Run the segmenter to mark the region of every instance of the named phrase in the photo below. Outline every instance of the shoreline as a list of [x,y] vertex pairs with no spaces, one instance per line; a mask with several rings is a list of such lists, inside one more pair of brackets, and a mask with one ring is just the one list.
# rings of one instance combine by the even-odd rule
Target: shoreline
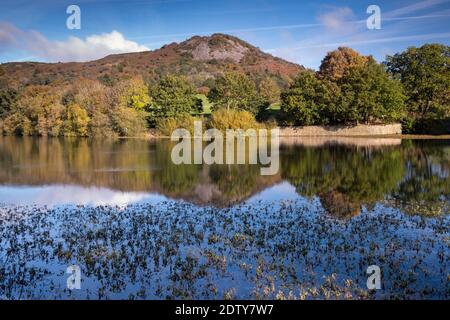
[[[362,135],[358,136],[352,135],[327,135],[316,136],[312,135],[306,136],[280,136],[280,138],[309,138],[307,139],[320,138],[322,139],[327,138],[344,138],[367,139],[390,139],[413,140],[450,140],[450,135],[440,135],[418,134],[402,134],[392,135],[386,134],[388,135]],[[170,136],[151,134],[146,134],[142,137],[119,137],[119,139],[138,139],[155,140],[159,140],[170,139]]]

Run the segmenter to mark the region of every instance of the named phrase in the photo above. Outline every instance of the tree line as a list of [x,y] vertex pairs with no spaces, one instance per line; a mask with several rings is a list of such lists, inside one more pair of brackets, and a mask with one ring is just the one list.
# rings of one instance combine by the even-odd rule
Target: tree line
[[[364,56],[349,48],[341,47],[325,56],[318,71],[303,70],[287,88],[280,88],[276,80],[268,77],[255,81],[243,73],[227,72],[211,81],[209,87],[195,88],[184,76],[166,75],[157,83],[147,84],[141,76],[112,82],[100,77],[96,80],[83,79],[74,83],[55,82],[48,85],[34,84],[14,88],[0,81],[0,132],[6,135],[66,136],[136,136],[151,128],[157,128],[164,132],[177,127],[188,127],[196,117],[205,117],[205,95],[211,103],[213,115],[208,117],[210,125],[219,124],[224,128],[233,127],[232,119],[240,119],[243,126],[256,126],[256,120],[265,121],[271,118],[281,125],[346,125],[402,122],[405,132],[426,132],[440,125],[446,126],[450,118],[450,47],[438,44],[427,44],[419,48],[412,47],[403,52],[388,57],[384,63],[378,63],[370,56]],[[282,107],[275,113],[270,107],[277,104]],[[0,64],[0,80],[3,71]]]
[[433,126],[450,118],[450,47],[437,44],[428,44],[418,48],[412,47],[403,52],[388,57],[384,63],[379,64],[370,56],[363,56],[349,48],[341,47],[327,54],[321,64],[318,72],[308,71],[301,73],[290,87],[281,94],[282,108],[290,124],[311,125],[344,124],[348,125],[381,123],[402,122],[404,132],[417,132],[431,130]]

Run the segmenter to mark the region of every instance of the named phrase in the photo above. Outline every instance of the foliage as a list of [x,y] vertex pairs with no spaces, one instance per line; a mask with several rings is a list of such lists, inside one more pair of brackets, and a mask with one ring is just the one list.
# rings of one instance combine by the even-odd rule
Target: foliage
[[251,129],[257,129],[262,126],[256,121],[255,116],[251,113],[247,111],[243,110],[238,110],[230,109],[232,110],[224,109],[220,109],[213,112],[208,127],[213,128],[223,131],[227,129],[240,129],[244,130]]
[[258,112],[258,107],[261,102],[258,96],[255,83],[244,74],[237,72],[227,72],[217,80],[214,88],[210,91],[209,96],[210,101],[214,103],[216,108],[225,108],[228,110],[232,109],[245,110],[255,114]]
[[88,126],[90,119],[88,115],[87,111],[77,104],[73,104],[68,107],[66,120],[64,124],[64,134],[67,136],[79,136],[83,137],[88,136]]
[[400,83],[390,78],[381,65],[377,64],[373,58],[369,57],[365,63],[359,66],[348,69],[335,82],[311,71],[302,72],[290,87],[281,94],[282,110],[293,123],[303,125],[344,124],[356,124],[360,122],[369,123],[388,123],[400,120],[403,116],[404,97]]
[[[161,131],[168,132],[174,128],[190,125],[194,115],[213,113],[210,125],[221,129],[258,127],[255,117],[260,121],[275,120],[284,124],[317,125],[402,122],[405,131],[425,130],[429,133],[439,130],[450,130],[450,47],[445,45],[428,44],[418,48],[412,47],[401,53],[386,57],[385,69],[371,57],[362,56],[352,49],[343,47],[328,53],[322,62],[319,72],[302,71],[291,85],[280,94],[280,88],[288,81],[280,81],[282,75],[265,74],[257,76],[244,74],[229,61],[216,61],[232,70],[215,79],[211,74],[205,76],[200,68],[194,84],[201,86],[197,91],[187,78],[166,74],[179,71],[178,67],[147,71],[158,75],[158,80],[144,82],[141,76],[122,74],[131,68],[124,65],[116,65],[114,73],[105,73],[97,80],[81,78],[71,84],[59,78],[48,79],[51,75],[36,67],[26,82],[8,82],[11,78],[9,68],[7,75],[2,64],[0,79],[0,133],[14,135],[61,136],[137,136],[149,127],[157,126]],[[190,69],[199,67],[190,55],[184,55]],[[280,112],[270,106],[281,104]]]
[[375,122],[388,123],[400,120],[403,117],[404,97],[401,85],[398,81],[389,78],[383,67],[377,63],[371,56],[366,63],[361,67],[353,68],[337,82],[341,91],[341,95],[338,104],[343,110],[345,117],[345,122],[356,123],[363,122],[367,124]]
[[435,44],[427,44],[420,47],[410,47],[406,51],[387,57],[386,65],[389,72],[399,77],[404,87],[407,98],[406,105],[409,118],[413,119],[415,123],[413,125],[420,127],[429,120],[436,120],[450,117],[450,46]]
[[172,118],[184,113],[191,113],[195,111],[198,101],[195,96],[196,95],[195,88],[188,82],[186,78],[170,75],[163,78],[155,87],[151,89],[151,94],[152,102],[147,110],[150,114],[152,124],[154,125],[156,120],[162,118]]
[[6,87],[4,88],[0,88],[0,118],[2,118],[6,116],[10,111],[10,110],[14,108],[14,105],[17,99],[17,91],[11,88]]
[[139,136],[145,130],[146,126],[145,117],[142,111],[137,110],[133,108],[125,107],[120,107],[113,111],[111,117],[114,131],[117,132],[121,136]]
[[271,78],[266,78],[260,82],[259,87],[259,93],[262,98],[266,101],[270,103],[270,104],[278,102],[280,99],[280,89],[275,81]]
[[103,74],[97,78],[103,85],[110,87],[114,87],[116,83],[116,81],[111,75],[107,74]]
[[289,119],[296,124],[306,125],[323,124],[327,121],[323,116],[325,111],[331,102],[330,91],[325,81],[318,79],[313,71],[304,71],[296,78],[291,86],[281,94],[281,99],[282,103],[281,108],[284,113],[289,115]]
[[144,110],[149,107],[150,103],[150,98],[148,94],[148,89],[141,77],[132,79],[121,83],[118,89],[120,93],[119,100],[119,106],[123,108],[132,108],[138,110]]
[[350,48],[346,47],[339,47],[338,49],[327,53],[325,57],[322,61],[319,72],[319,76],[327,79],[332,81],[336,81],[348,74],[349,70],[356,67],[362,67],[367,61],[368,57],[362,56],[357,52]]
[[45,86],[29,86],[21,93],[13,107],[8,113],[3,123],[3,132],[7,134],[39,135],[46,136],[48,135],[55,136],[59,135],[62,125],[61,117],[63,113],[63,108],[59,101],[60,97],[58,93]]
[[201,121],[201,119],[192,116],[189,114],[185,113],[175,117],[165,118],[161,118],[157,120],[156,127],[160,133],[166,136],[171,136],[173,132],[177,129],[185,129],[189,131],[192,137],[194,130],[194,121]]

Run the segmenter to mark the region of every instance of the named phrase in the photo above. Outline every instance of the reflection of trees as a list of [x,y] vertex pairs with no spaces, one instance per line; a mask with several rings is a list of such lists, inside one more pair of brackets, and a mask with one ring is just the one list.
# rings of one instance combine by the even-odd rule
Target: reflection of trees
[[353,148],[342,146],[330,145],[325,147],[315,148],[292,147],[286,151],[285,155],[282,159],[282,176],[295,186],[298,193],[305,196],[319,195],[324,205],[329,211],[341,216],[346,212],[350,215],[357,213],[360,205],[372,205],[381,200],[389,193],[393,191],[401,180],[404,173],[403,160],[399,149],[389,148],[372,149],[368,148]]
[[404,141],[401,148],[386,147],[382,148],[355,148],[333,145],[317,148],[290,147],[282,153],[282,176],[295,186],[298,193],[304,196],[319,196],[323,205],[327,211],[337,216],[352,216],[358,213],[361,205],[372,206],[377,202],[386,199],[391,200],[405,211],[425,215],[434,215],[448,211],[448,205],[450,197],[450,149],[447,141],[426,142],[420,141]]
[[450,149],[445,141],[439,141],[424,143],[420,141],[413,142],[409,141],[403,149],[405,165],[407,172],[403,180],[394,194],[393,198],[399,206],[407,212],[412,213],[417,213],[423,215],[436,215],[449,211],[450,193]]
[[226,195],[235,198],[240,198],[244,195],[248,195],[257,188],[257,180],[260,175],[260,170],[259,166],[253,165],[213,165],[210,169],[210,175],[212,182],[216,184],[219,190]]
[[[156,191],[171,197],[182,198],[195,203],[211,202],[222,205],[231,202],[239,202],[280,181],[280,176],[261,176],[259,165],[174,165],[171,159],[172,142],[166,141],[150,142],[136,139],[116,140],[104,140],[41,138],[0,137],[0,184],[38,185],[47,184],[73,184],[102,187],[125,191]],[[300,195],[309,197],[318,196],[326,210],[337,216],[352,216],[358,214],[361,206],[373,206],[376,202],[386,199],[402,207],[405,211],[435,215],[448,209],[450,194],[450,150],[449,141],[403,141],[402,146],[394,147],[354,147],[332,144],[320,147],[289,146],[280,151],[280,170],[282,177],[294,185]],[[202,198],[207,192],[212,195]]]
[[147,142],[140,140],[110,140],[100,141],[84,139],[65,139],[51,138],[47,139],[7,137],[0,137],[0,182],[11,184],[76,184],[87,186],[107,187],[119,190],[134,191],[148,190],[151,186],[151,174],[149,166],[151,165],[151,153]]
[[167,141],[163,141],[154,145],[154,149],[155,163],[157,167],[153,174],[155,182],[160,190],[165,193],[174,194],[178,194],[194,190],[197,183],[201,169],[201,165],[190,164],[176,165],[171,161],[171,151],[174,144],[170,143]]
[[221,165],[213,166],[188,164],[176,165],[171,161],[171,151],[174,143],[164,140],[154,142],[132,139],[116,140],[62,139],[48,139],[5,137],[0,137],[0,183],[33,185],[50,184],[72,184],[102,187],[125,191],[156,191],[171,197],[186,199],[190,201],[203,203],[197,193],[196,187],[201,185],[214,191],[214,202],[221,204],[242,200],[278,181],[279,176],[271,177],[261,177],[259,165]]
[[326,211],[335,217],[342,218],[352,217],[358,215],[361,209],[361,205],[358,203],[353,201],[347,195],[337,191],[333,190],[328,192],[324,192],[319,195],[322,205]]

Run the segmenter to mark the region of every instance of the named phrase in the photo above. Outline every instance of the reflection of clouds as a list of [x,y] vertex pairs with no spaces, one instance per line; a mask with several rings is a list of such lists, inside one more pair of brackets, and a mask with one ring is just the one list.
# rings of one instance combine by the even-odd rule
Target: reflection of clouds
[[256,203],[262,201],[291,201],[300,200],[300,197],[296,191],[295,187],[286,181],[281,183],[274,186],[270,187],[255,195],[246,201],[246,203]]
[[117,191],[105,188],[62,185],[54,185],[50,186],[0,186],[0,203],[11,205],[44,205],[48,206],[67,205],[87,205],[98,206],[102,205],[119,206],[143,202],[152,203],[167,201],[166,197],[154,193],[132,192],[125,192]]

